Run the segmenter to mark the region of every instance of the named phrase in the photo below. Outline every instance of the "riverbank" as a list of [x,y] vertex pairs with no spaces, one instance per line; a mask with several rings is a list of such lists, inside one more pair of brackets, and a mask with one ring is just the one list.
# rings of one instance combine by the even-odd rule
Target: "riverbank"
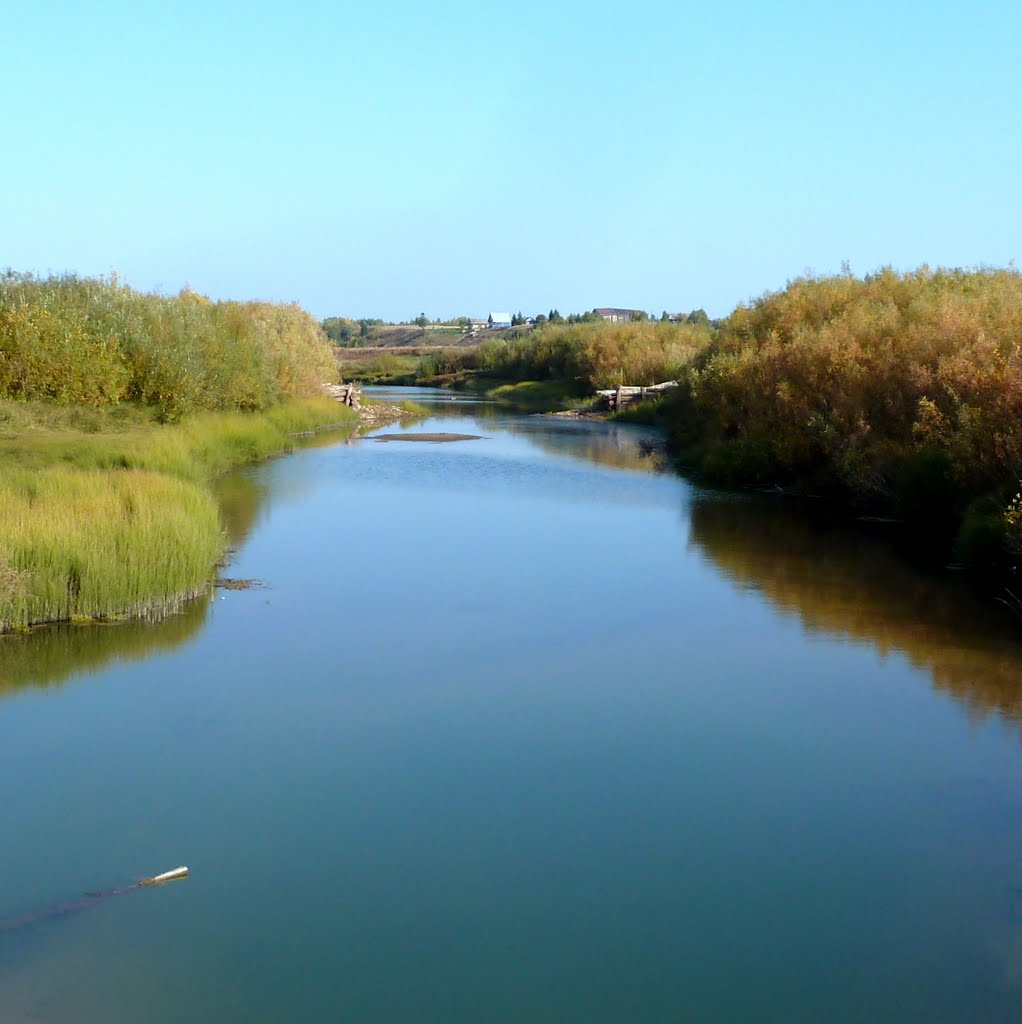
[[361,423],[357,414],[328,399],[289,399],[260,412],[208,412],[188,416],[174,424],[159,423],[151,411],[130,405],[92,408],[35,402],[0,402],[0,633],[49,622],[100,620],[128,617],[159,618],[208,588],[227,544],[221,512],[210,483],[226,470],[290,450],[295,436],[330,429],[354,433]]
[[[0,917],[178,861],[201,863],[203,889],[167,891],[166,929],[140,904],[112,904],[102,920],[74,919],[39,934],[8,935],[0,990],[7,1015],[26,1016],[45,999],[52,1016],[124,1023],[151,1018],[169,988],[151,985],[146,965],[173,960],[180,979],[162,1021],[296,1016],[330,1018],[342,984],[356,1017],[393,1017],[394,948],[413,950],[402,985],[433,1006],[495,968],[492,957],[473,955],[498,933],[505,948],[533,950],[496,965],[510,981],[482,1009],[508,1018],[506,991],[526,992],[513,1009],[524,1018],[550,994],[549,962],[585,944],[556,1003],[581,1020],[601,1017],[586,970],[594,958],[656,966],[602,1017],[625,1019],[649,995],[658,1019],[682,1018],[708,968],[720,964],[721,990],[701,991],[704,1006],[730,990],[738,919],[753,968],[763,960],[756,938],[790,917],[796,936],[766,968],[802,999],[806,959],[823,942],[813,971],[874,951],[878,926],[891,941],[874,956],[877,976],[902,990],[874,997],[870,1012],[907,1004],[919,1020],[965,1019],[987,974],[998,994],[1000,927],[1011,940],[1015,844],[1004,833],[1017,801],[1020,634],[990,602],[973,601],[958,578],[920,572],[892,551],[884,530],[841,527],[814,505],[719,496],[649,470],[634,429],[523,416],[440,392],[424,431],[486,434],[465,444],[327,443],[220,478],[213,490],[232,527],[231,577],[262,579],[266,588],[204,596],[155,626],[50,627],[0,640],[5,811],[19,832],[4,854],[13,893]],[[944,971],[939,992],[918,981],[932,963],[967,963],[977,949],[986,957],[966,980]],[[775,1017],[827,1019],[827,998],[785,1007]],[[638,650],[643,669],[627,677],[601,669]],[[274,964],[271,987],[250,985],[249,964]],[[551,822],[567,820],[570,846],[550,847]],[[75,859],[38,856],[65,841],[73,829]],[[455,955],[437,971],[438,922]],[[342,866],[345,905],[323,898]],[[455,1014],[467,1022],[482,1016],[476,992]],[[407,889],[430,898],[394,899],[395,862]],[[588,866],[578,885],[563,885],[565,863]],[[1010,991],[983,1019],[1010,1020]],[[513,879],[505,900],[493,904],[493,877]],[[754,1001],[725,1007],[735,1020],[757,1015]],[[678,990],[677,964],[694,960],[691,983]],[[679,929],[691,938],[692,956],[677,956]],[[339,933],[358,958],[335,957]],[[892,906],[891,878],[909,887]],[[819,884],[796,902],[808,872]]]
[[619,419],[659,426],[667,432],[680,469],[705,483],[730,489],[777,490],[825,498],[838,513],[893,518],[909,524],[915,537],[925,537],[935,560],[951,561],[981,573],[1013,572],[1022,561],[1022,436],[1016,428],[1022,414],[1022,276],[1014,269],[934,270],[925,266],[903,274],[887,268],[869,276],[804,277],[738,308],[712,325],[580,322],[507,331],[505,341],[429,355],[417,363],[412,383],[478,390],[489,397],[523,399],[535,411],[585,408],[587,397],[602,387],[676,380],[679,386],[657,406],[630,409]]

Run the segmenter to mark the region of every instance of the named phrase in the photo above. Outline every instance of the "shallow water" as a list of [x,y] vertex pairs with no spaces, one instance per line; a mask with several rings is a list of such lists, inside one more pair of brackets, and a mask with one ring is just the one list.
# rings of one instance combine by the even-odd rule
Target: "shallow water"
[[793,503],[711,494],[655,469],[641,430],[508,414],[500,407],[429,395],[439,415],[405,430],[481,435],[481,440],[443,444],[357,442],[314,447],[225,479],[221,492],[237,551],[227,574],[267,586],[225,593],[159,625],[54,629],[0,642],[0,918],[12,918],[186,863],[190,879],[0,933],[0,1020],[65,1022],[438,1021],[1017,1021],[1022,990],[1022,645],[1016,625],[942,576],[920,573],[895,554],[883,529],[836,525]]

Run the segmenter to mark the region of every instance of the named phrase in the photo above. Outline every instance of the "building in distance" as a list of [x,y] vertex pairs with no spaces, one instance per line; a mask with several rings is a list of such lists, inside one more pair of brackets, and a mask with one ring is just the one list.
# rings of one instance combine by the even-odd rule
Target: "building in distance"
[[643,312],[641,310],[621,308],[603,307],[594,308],[594,312],[607,321],[613,323],[619,323],[630,322],[638,315]]

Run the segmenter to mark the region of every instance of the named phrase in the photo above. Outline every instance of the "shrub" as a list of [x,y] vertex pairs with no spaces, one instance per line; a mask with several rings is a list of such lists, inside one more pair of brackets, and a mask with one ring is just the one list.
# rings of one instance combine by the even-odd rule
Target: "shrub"
[[855,498],[900,505],[907,514],[961,516],[968,501],[997,490],[1022,475],[1022,311],[1022,275],[1013,270],[931,270],[925,267],[903,275],[888,269],[860,280],[849,276],[798,279],[783,290],[738,308],[683,373],[679,393],[671,402],[672,433],[689,451],[700,452],[704,470],[721,464],[720,446],[741,448],[743,455],[725,462],[729,476],[748,463],[754,478],[762,475],[761,461],[747,459],[747,450],[770,450],[773,472],[805,478],[824,473]]
[[310,394],[337,372],[330,345],[316,321],[298,306],[263,303],[213,302],[186,289],[173,298],[136,292],[113,279],[86,279],[69,275],[42,279],[8,272],[0,278],[0,398],[35,399],[100,406],[128,400],[156,408],[163,419],[174,420],[191,411],[206,409],[265,409],[284,396]]
[[648,385],[676,378],[695,353],[708,344],[713,331],[707,326],[648,322],[615,324],[598,320],[583,322],[551,322],[506,341],[487,343],[477,351],[478,367],[491,375],[511,380],[558,380],[571,382],[582,394],[621,384]]

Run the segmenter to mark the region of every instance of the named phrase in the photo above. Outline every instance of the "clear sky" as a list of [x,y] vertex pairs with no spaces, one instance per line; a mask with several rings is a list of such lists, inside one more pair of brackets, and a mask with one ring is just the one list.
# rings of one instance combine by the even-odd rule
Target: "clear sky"
[[1020,256],[1022,241],[1022,4],[1015,0],[861,0],[857,3],[731,0],[700,4],[555,0],[498,4],[388,0],[369,2],[45,2],[2,5],[0,73],[0,263],[19,270],[117,273],[136,287],[174,292],[185,284],[216,297],[298,300],[318,316],[485,316],[490,310],[575,312],[606,304],[672,311],[703,307],[715,316],[802,273],[894,267],[1003,265]]

